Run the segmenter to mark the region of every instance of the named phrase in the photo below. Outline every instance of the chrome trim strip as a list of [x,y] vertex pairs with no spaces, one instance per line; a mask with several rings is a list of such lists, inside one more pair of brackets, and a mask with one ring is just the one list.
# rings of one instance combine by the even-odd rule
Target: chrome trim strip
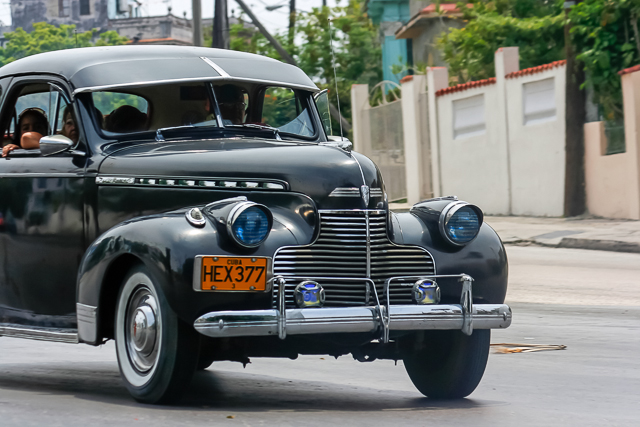
[[101,185],[99,184],[116,185],[130,185],[135,183],[135,178],[133,177],[106,176],[105,176],[97,176],[95,179],[96,184]]
[[0,326],[0,336],[47,341],[70,343],[76,344],[79,343],[77,329],[57,328],[48,328],[15,324],[2,323]]
[[145,176],[141,177],[119,176],[95,176],[96,183],[100,185],[127,185],[164,187],[168,186],[183,187],[212,188],[224,189],[268,191],[288,191],[289,185],[286,181],[256,178],[246,179],[215,177],[202,178],[200,177],[187,177]]
[[82,321],[94,323],[96,319],[97,315],[97,307],[84,304],[80,303],[76,303],[76,312],[78,320],[82,320]]
[[[230,311],[209,312],[195,320],[194,327],[199,333],[213,338],[248,336],[263,336],[279,334],[279,325],[286,323],[286,334],[290,335],[332,333],[375,333],[381,327],[376,307],[349,307],[345,308],[323,308],[287,309],[280,323],[278,309],[262,310]],[[454,330],[463,328],[464,316],[462,307],[458,305],[400,305],[389,308],[390,330]],[[476,329],[493,329],[510,327],[512,314],[510,307],[504,304],[476,304],[473,311]]]
[[200,57],[203,61],[213,68],[221,77],[230,77],[230,76],[227,72],[214,62],[210,59],[206,57]]
[[200,82],[221,80],[226,81],[234,81],[265,84],[268,85],[275,85],[292,88],[307,90],[315,93],[319,91],[319,87],[293,84],[287,82],[256,79],[244,78],[240,78],[231,76],[227,77],[221,77],[204,76],[202,77],[174,79],[153,80],[120,84],[104,85],[88,87],[78,88],[73,91],[73,97],[80,93],[92,92],[105,90],[132,87],[138,87],[176,83]]
[[353,213],[360,214],[364,215],[365,213],[374,214],[372,215],[379,214],[386,214],[387,212],[386,210],[374,209],[351,209],[343,210],[327,209],[325,210],[317,210],[321,214],[346,214]]
[[[367,185],[366,178],[365,180],[364,173],[362,167],[356,157],[350,153],[349,154],[355,161],[358,166],[359,170],[360,170],[362,179],[363,185]],[[367,207],[366,205],[365,208]]]
[[[355,187],[338,187],[332,191],[329,195],[329,197],[361,197],[360,189]],[[370,188],[370,197],[382,197],[383,193],[381,188]]]

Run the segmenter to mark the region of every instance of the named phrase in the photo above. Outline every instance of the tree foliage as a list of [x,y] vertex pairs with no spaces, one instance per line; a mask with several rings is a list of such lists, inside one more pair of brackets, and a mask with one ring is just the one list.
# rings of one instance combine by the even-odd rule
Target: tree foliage
[[469,8],[463,3],[458,3],[458,8],[462,11],[466,26],[460,29],[452,29],[438,40],[438,46],[442,50],[444,59],[449,64],[450,74],[457,77],[458,82],[483,79],[495,76],[494,53],[500,47],[515,46],[519,47],[521,68],[527,68],[555,61],[564,58],[564,40],[563,31],[564,17],[560,3],[549,0],[472,0]]
[[128,39],[119,35],[114,31],[99,33],[97,29],[84,32],[76,32],[75,25],[62,25],[58,27],[44,22],[34,23],[32,32],[27,32],[20,28],[12,32],[5,33],[6,43],[4,48],[0,48],[0,62],[2,66],[19,59],[28,56],[44,52],[81,47],[96,46],[119,45],[126,43]]
[[594,101],[599,104],[603,117],[610,121],[619,121],[622,116],[622,99],[621,80],[617,72],[633,65],[640,63],[640,35],[638,31],[638,19],[640,15],[640,0],[585,0],[572,8],[569,15],[572,26],[571,32],[572,42],[576,47],[578,53],[577,58],[583,62],[586,73],[586,85],[592,87],[594,92]]
[[[308,13],[298,12],[293,46],[288,44],[288,36],[287,32],[273,35],[296,60],[300,68],[322,89],[329,88],[331,102],[336,105],[335,88],[337,83],[342,113],[345,118],[350,119],[351,115],[350,91],[351,85],[357,83],[375,85],[382,79],[381,50],[377,30],[364,10],[364,0],[350,0],[343,6],[314,8]],[[260,32],[248,30],[241,17],[240,23],[232,25],[230,29],[230,41],[231,49],[264,55],[280,60],[280,56]],[[333,61],[330,43],[333,38],[337,80],[334,76]],[[332,125],[335,130],[339,126],[337,122]],[[210,45],[212,36],[206,36]]]

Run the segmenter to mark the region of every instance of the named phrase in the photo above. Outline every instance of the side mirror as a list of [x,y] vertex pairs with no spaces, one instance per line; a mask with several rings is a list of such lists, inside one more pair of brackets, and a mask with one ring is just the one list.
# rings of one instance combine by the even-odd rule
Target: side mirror
[[40,139],[40,151],[42,156],[48,156],[64,152],[69,150],[75,145],[72,140],[62,135],[51,135],[49,136],[45,136]]
[[319,145],[323,145],[327,146],[336,147],[350,153],[352,150],[353,146],[352,142],[345,138],[338,136],[328,136],[329,141],[325,142],[320,142]]

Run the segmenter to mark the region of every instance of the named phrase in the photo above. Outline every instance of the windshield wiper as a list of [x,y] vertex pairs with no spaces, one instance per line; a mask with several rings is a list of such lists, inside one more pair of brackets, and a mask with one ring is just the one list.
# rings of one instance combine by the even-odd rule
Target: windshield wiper
[[233,125],[226,125],[226,127],[241,127],[254,129],[269,130],[273,131],[276,138],[276,140],[282,140],[279,133],[280,131],[279,129],[268,125],[254,124],[235,124]]
[[[207,128],[207,127],[220,129],[216,122],[212,120],[212,121],[193,124],[179,126],[169,127],[160,128],[156,130],[156,141],[161,142],[166,141],[162,133],[165,131],[177,130],[184,129],[188,129]],[[212,125],[215,124],[215,126]]]
[[166,140],[162,134],[163,131],[171,130],[184,129],[192,129],[196,127],[192,125],[182,125],[184,126],[180,126],[170,127],[160,128],[156,130],[156,135],[155,140],[158,142],[162,142]]

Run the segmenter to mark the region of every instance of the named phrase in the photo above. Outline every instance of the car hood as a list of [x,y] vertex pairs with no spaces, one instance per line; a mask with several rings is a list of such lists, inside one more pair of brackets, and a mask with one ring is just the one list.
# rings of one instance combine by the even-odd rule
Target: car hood
[[311,197],[320,209],[339,209],[387,208],[382,197],[371,197],[367,206],[359,195],[348,197],[328,197],[337,188],[359,188],[364,185],[384,190],[379,171],[370,159],[357,153],[348,153],[338,148],[309,143],[302,143],[265,140],[230,139],[153,142],[137,144],[116,150],[103,160],[99,168],[99,174],[103,176],[114,175],[133,177],[197,178],[274,179],[286,181],[291,191],[305,194]]

